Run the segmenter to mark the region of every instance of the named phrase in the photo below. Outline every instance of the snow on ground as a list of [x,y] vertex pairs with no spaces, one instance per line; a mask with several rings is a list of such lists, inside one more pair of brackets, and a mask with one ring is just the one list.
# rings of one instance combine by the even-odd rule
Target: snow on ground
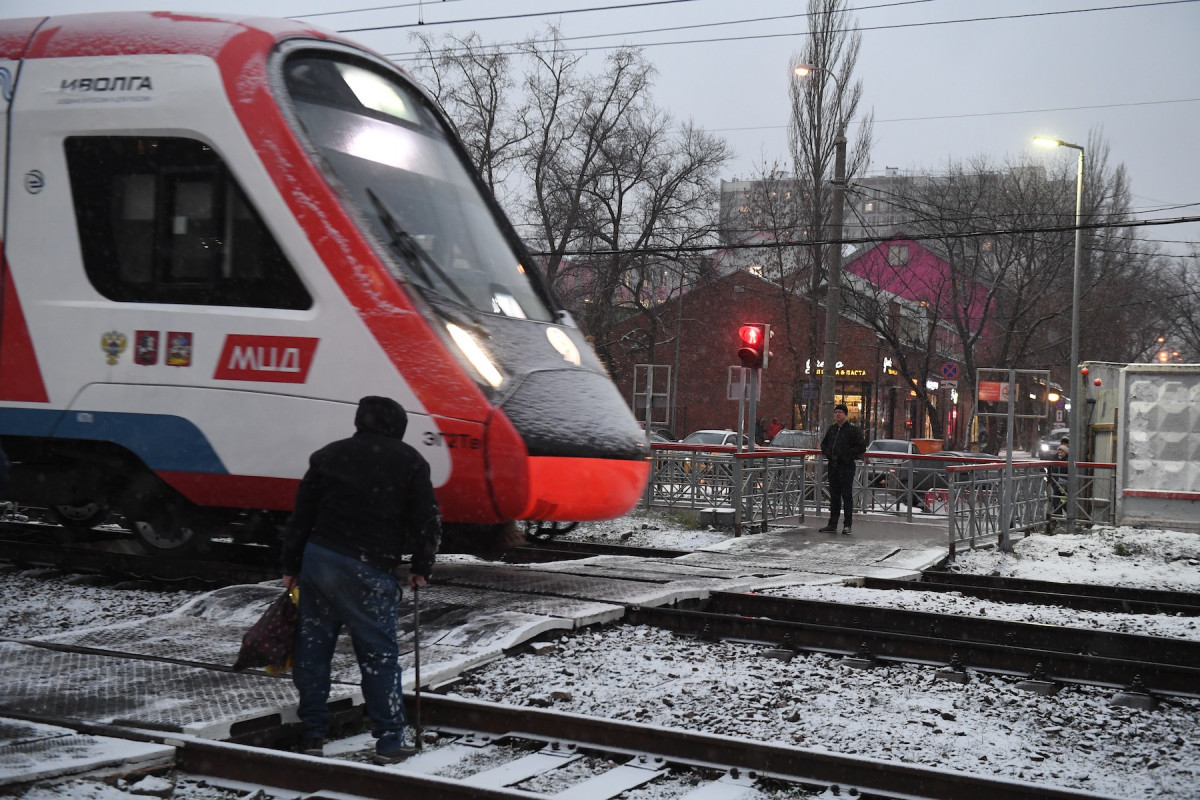
[[[748,644],[700,642],[646,627],[589,628],[553,638],[551,648],[519,648],[516,653],[468,673],[456,689],[462,696],[671,726],[1042,783],[1125,798],[1200,798],[1200,701],[1166,699],[1151,711],[1112,706],[1110,690],[1069,687],[1050,697],[1021,691],[1013,680],[972,672],[966,685],[939,680],[934,668],[908,665],[859,670],[827,655],[799,655],[786,661]],[[962,572],[1200,592],[1200,534],[1104,527],[1072,536],[1033,536],[1017,541],[1012,554],[981,550],[960,555],[953,568]],[[0,568],[2,635],[9,638],[158,614],[178,607],[197,592],[158,593],[133,586],[117,591],[41,572]],[[1200,640],[1195,618],[1062,612],[1042,607],[989,603],[947,593],[877,592],[849,586],[789,588],[788,595],[843,602],[876,604]],[[684,517],[638,512],[616,521],[582,524],[563,538],[688,550],[727,540],[728,532],[697,528]],[[123,800],[137,795],[131,787],[106,787],[77,781],[27,790],[21,800]],[[223,790],[181,779],[170,796],[179,800],[225,800]]]
[[[1068,787],[1119,797],[1200,798],[1200,701],[1166,700],[1149,712],[1110,705],[1112,691],[1069,687],[1050,697],[1028,693],[1013,680],[971,672],[967,685],[939,681],[934,668],[908,665],[858,670],[829,655],[803,655],[781,662],[756,645],[698,642],[649,628],[610,627],[560,636],[551,652],[526,652],[471,672],[458,691],[465,696],[751,738]],[[961,554],[952,568],[965,573],[1200,592],[1200,534],[1123,528],[1053,536],[1036,535],[1019,540],[1009,555],[991,550]],[[979,601],[950,593],[884,592],[841,586],[797,587],[775,593],[838,602],[879,605],[1200,640],[1200,626],[1195,618],[1088,613]],[[687,549],[723,541],[729,534],[691,528],[684,521],[636,513],[620,520],[582,525],[567,536],[579,540]]]

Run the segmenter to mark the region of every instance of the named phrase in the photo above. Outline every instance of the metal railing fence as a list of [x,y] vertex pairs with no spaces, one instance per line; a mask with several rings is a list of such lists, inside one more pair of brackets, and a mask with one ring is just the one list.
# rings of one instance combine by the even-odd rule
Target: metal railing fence
[[[1011,534],[1051,529],[1065,518],[1065,491],[1060,491],[1059,477],[1053,470],[1055,461],[1014,462],[1011,482],[1005,484],[1005,462],[992,460],[984,463],[916,455],[867,456],[855,474],[855,511],[902,515],[906,521],[947,518],[950,557],[960,548],[994,544],[1006,548]],[[644,500],[646,506],[718,511],[730,521],[737,536],[748,528],[765,531],[769,524],[785,521],[803,523],[809,513],[819,516],[829,505],[824,461],[816,450],[736,452],[733,446],[699,446],[655,443],[651,474]],[[1076,519],[1081,524],[1114,522],[1115,464],[1079,463],[1080,489]],[[944,480],[935,479],[932,471],[921,462],[946,463]]]
[[[1013,463],[1011,482],[1006,484],[1004,463],[948,467],[949,483],[949,553],[952,560],[961,546],[971,549],[981,545],[995,545],[1006,551],[1010,548],[1009,538],[1013,533],[1052,532],[1066,517],[1066,475],[1055,471],[1056,462],[1035,461]],[[1115,507],[1111,500],[1115,495],[1116,469],[1113,463],[1078,462],[1079,490],[1076,502],[1076,522],[1080,525],[1115,523]]]

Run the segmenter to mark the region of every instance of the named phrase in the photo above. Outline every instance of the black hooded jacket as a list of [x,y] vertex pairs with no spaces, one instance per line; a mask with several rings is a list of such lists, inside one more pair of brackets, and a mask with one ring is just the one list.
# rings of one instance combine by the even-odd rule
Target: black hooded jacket
[[356,433],[351,437],[331,443],[311,455],[309,468],[299,487],[294,511],[283,536],[282,561],[285,574],[299,575],[305,544],[309,541],[391,572],[406,554],[412,553],[412,572],[428,577],[431,573],[441,535],[440,514],[431,482],[429,465],[415,449],[402,441],[407,425],[407,413],[391,398],[369,396],[361,399],[355,418]]

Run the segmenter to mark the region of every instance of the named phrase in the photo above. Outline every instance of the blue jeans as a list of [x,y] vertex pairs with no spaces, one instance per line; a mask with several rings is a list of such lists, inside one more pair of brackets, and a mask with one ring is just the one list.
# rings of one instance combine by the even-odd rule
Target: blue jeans
[[829,525],[835,527],[840,514],[844,516],[844,527],[851,527],[852,521],[854,499],[853,494],[854,486],[855,464],[845,465],[829,465],[828,474],[830,501],[830,510]]
[[400,590],[392,574],[310,542],[305,548],[299,583],[298,624],[293,663],[293,681],[299,693],[298,715],[302,723],[302,737],[324,739],[328,733],[330,714],[327,705],[331,682],[331,664],[340,631],[343,625],[348,629],[361,673],[361,687],[367,712],[373,722],[373,735],[402,734],[406,725],[396,636]]

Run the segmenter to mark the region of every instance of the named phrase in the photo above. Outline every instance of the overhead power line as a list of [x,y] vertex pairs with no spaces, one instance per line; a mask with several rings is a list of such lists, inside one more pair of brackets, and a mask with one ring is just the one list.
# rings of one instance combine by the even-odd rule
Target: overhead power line
[[[407,3],[356,9],[346,9],[324,12],[316,12],[307,14],[290,16],[291,19],[303,19],[327,16],[401,9],[408,8],[421,8],[426,4],[426,0],[422,0],[418,2],[411,2]],[[436,0],[440,4],[451,2],[459,2],[463,0]],[[434,0],[427,0],[432,5]]]
[[544,11],[440,21],[411,23],[357,28],[339,29],[338,33],[354,33],[384,30],[388,30],[437,25],[470,24],[498,21],[581,13],[620,10],[693,2],[697,0],[647,0],[643,2],[575,9],[562,9],[554,11]]
[[[672,255],[718,251],[778,249],[796,247],[877,243],[880,239],[876,236],[865,237],[812,239],[725,245],[683,245],[675,247],[643,247],[627,249],[600,249],[564,251],[561,255],[566,256],[657,255]],[[1079,230],[1091,230],[1146,227],[1200,222],[1200,215],[1176,218],[1112,222],[1086,223],[1079,225],[1044,226],[930,234],[916,233],[903,235],[903,239],[910,241],[953,240],[1010,235],[1068,232]],[[533,251],[532,255],[541,256],[552,255],[547,251]]]
[[[1200,102],[1200,97],[1195,98],[1183,98],[1149,101],[1140,101],[1091,105],[988,112],[983,112],[884,119],[874,119],[873,123],[885,123],[923,121],[1031,114],[1040,114],[1056,112],[1121,108]],[[776,125],[772,126],[751,126],[709,129],[712,132],[746,131],[757,130],[786,129],[788,125]],[[860,120],[852,120],[848,124],[860,124]]]
[[[902,23],[895,23],[871,26],[858,26],[843,32],[860,32],[909,29],[950,25],[1073,15],[1099,12],[1138,9],[1196,3],[1200,0],[1156,0],[1152,2],[1135,3],[1079,9],[1036,12]],[[621,9],[635,6],[612,6],[556,12],[540,12],[528,14],[487,17],[430,23],[412,23],[356,28],[340,29],[338,33],[355,33],[425,27],[434,24],[446,25],[450,24],[487,22],[538,16],[557,16],[563,13],[576,13],[587,11]],[[802,36],[810,35],[809,30],[782,33],[752,34],[736,36],[638,43],[635,47],[641,48],[687,44],[708,44]],[[573,48],[564,48],[565,51],[618,49],[631,46],[626,44]],[[663,3],[688,2],[692,0],[658,0],[654,2],[636,5],[652,5]],[[496,45],[497,49],[505,47],[516,48],[514,43]]]
[[[636,36],[652,33],[659,33],[769,22],[776,22],[813,16],[809,12],[753,18],[745,18],[711,22],[614,32],[560,37],[556,40],[552,39],[538,39],[530,40],[530,44],[542,44],[554,41],[567,42],[603,38]],[[857,7],[853,11],[858,12],[934,2],[941,0],[895,0],[897,1]],[[419,54],[420,51],[408,51],[400,53],[388,54],[389,58]],[[517,47],[517,43],[508,42],[495,45],[497,47]],[[455,53],[465,48],[445,48],[446,52]]]

